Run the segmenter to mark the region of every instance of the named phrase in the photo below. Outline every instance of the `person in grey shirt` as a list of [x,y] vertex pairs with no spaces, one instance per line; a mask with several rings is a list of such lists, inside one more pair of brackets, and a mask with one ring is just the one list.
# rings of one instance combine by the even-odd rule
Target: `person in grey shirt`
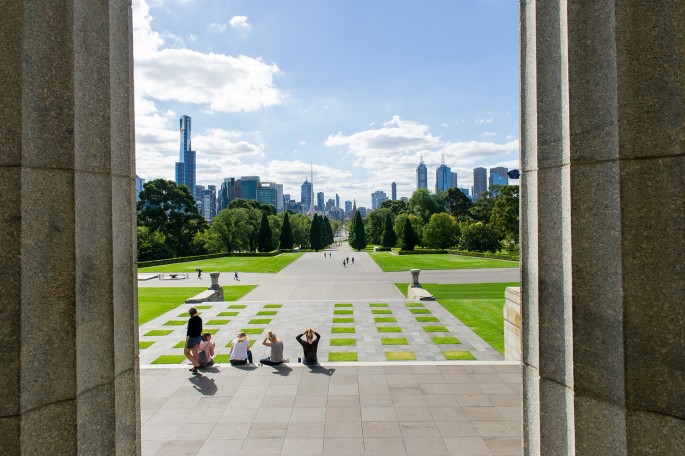
[[259,360],[262,365],[280,365],[283,361],[283,350],[284,346],[282,341],[277,338],[275,332],[268,330],[265,338],[261,344],[271,348],[271,353],[270,357]]

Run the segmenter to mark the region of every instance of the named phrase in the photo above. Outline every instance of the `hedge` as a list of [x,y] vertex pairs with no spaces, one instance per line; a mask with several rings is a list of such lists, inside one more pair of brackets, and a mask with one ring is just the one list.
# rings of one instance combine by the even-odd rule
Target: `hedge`
[[478,252],[455,250],[449,250],[448,254],[467,256],[478,257],[504,260],[520,262],[520,258],[519,255],[511,254],[504,254],[500,253],[496,254],[484,252]]
[[144,261],[138,263],[138,268],[141,268],[155,266],[178,263],[203,260],[208,259],[224,257],[272,257],[282,253],[278,249],[270,252],[242,252],[209,254],[193,256],[172,258],[156,260]]
[[400,255],[407,255],[428,254],[448,254],[448,250],[432,249],[418,249],[416,250],[399,250],[397,253]]

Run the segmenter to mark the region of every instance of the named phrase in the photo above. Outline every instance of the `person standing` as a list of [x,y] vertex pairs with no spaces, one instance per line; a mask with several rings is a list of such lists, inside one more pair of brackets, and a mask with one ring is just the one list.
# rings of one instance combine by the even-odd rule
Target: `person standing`
[[198,357],[199,345],[202,339],[202,325],[203,323],[195,307],[191,307],[188,312],[190,316],[187,326],[186,342],[184,348],[184,354],[188,360],[192,362],[193,366],[189,371],[196,373],[200,365]]
[[[307,328],[304,332],[297,336],[296,339],[303,349],[303,354],[302,363],[307,365],[310,364],[315,364],[318,362],[317,353],[318,344],[321,336],[311,328]],[[307,340],[302,340],[304,336]]]
[[234,280],[239,281],[240,281],[238,274],[237,268],[234,273]]
[[354,266],[354,257],[352,257],[351,261]]
[[261,359],[260,363],[264,365],[269,365],[273,366],[282,364],[283,360],[283,352],[284,346],[282,341],[278,339],[275,333],[269,330],[265,338],[261,344],[265,346],[270,347],[271,351],[269,357]]
[[201,278],[202,271],[199,267],[196,271],[197,271],[198,275],[198,276],[196,277]]

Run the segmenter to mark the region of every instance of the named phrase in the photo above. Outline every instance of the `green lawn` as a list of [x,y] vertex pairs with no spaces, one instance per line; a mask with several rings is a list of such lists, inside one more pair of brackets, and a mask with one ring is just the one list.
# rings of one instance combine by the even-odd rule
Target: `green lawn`
[[449,332],[447,328],[444,326],[423,326],[422,329],[427,332]]
[[[436,284],[423,284],[424,288],[434,295],[438,302],[500,353],[504,354],[503,316],[504,296],[505,288],[520,285],[516,283],[484,283],[482,284],[454,284],[450,285]],[[396,284],[402,288],[406,288],[406,284]]]
[[371,252],[369,254],[372,258],[384,272],[407,271],[413,268],[425,270],[448,269],[470,269],[493,268],[519,268],[519,263],[511,261],[500,260],[444,254],[427,255],[395,255],[389,252]]
[[171,272],[194,272],[199,268],[207,272],[227,272],[232,273],[236,270],[249,273],[253,272],[258,273],[274,273],[278,272],[300,257],[303,253],[283,253],[274,257],[225,257],[163,265],[141,268],[137,271],[144,273]]
[[333,323],[354,323],[354,318],[348,318],[343,317],[339,318],[333,318]]
[[227,319],[214,319],[206,322],[205,324],[210,325],[225,325],[229,323],[231,321]]
[[187,358],[183,355],[163,355],[152,361],[152,364],[179,364],[183,362]]
[[145,349],[155,343],[154,341],[140,341],[139,344],[139,348],[141,349]]
[[[138,289],[138,314],[139,325],[147,322],[183,304],[187,298],[194,296],[206,290],[206,288],[200,287],[149,287],[142,287]],[[234,301],[239,299],[257,286],[252,285],[243,285],[224,287],[224,301]],[[209,308],[212,306],[197,306],[197,308]]]
[[448,360],[474,360],[476,359],[471,352],[467,351],[443,351],[442,353],[444,357]]
[[349,303],[337,303],[333,306],[337,308],[346,307],[353,307],[353,304]]
[[434,344],[442,345],[447,344],[461,344],[460,340],[458,338],[454,337],[433,337],[432,340]]
[[392,311],[388,309],[373,309],[372,312],[372,314],[376,315],[381,314],[392,314]]
[[370,303],[369,306],[372,307],[388,307],[388,304],[386,303]]
[[405,338],[381,338],[381,341],[382,345],[408,345],[407,339]]
[[222,317],[231,316],[236,316],[240,313],[236,311],[232,311],[228,312],[221,312],[217,315]]
[[331,333],[355,333],[356,331],[357,330],[353,327],[334,327],[331,329]]
[[265,304],[263,308],[267,309],[274,308],[280,308],[283,306],[280,304],[267,304],[266,306]]
[[172,333],[174,331],[172,330],[152,330],[144,334],[144,336],[165,336]]
[[439,319],[436,317],[415,317],[416,321],[419,322],[439,322]]
[[248,324],[268,324],[273,320],[269,319],[252,319],[248,321]]
[[244,328],[240,330],[249,335],[255,335],[262,334],[262,332],[266,329],[264,328]]
[[401,333],[402,331],[400,327],[390,326],[386,326],[382,327],[377,327],[377,331],[380,333],[389,333],[396,332]]
[[184,303],[186,299],[207,290],[201,287],[177,287],[172,288],[138,288],[138,319],[139,325],[147,322],[175,308]]
[[428,309],[422,308],[419,308],[415,309],[410,309],[410,312],[413,314],[431,314],[431,311]]
[[412,352],[386,352],[386,359],[389,361],[397,361],[416,360],[415,354]]
[[260,311],[255,315],[260,316],[273,316],[277,314],[277,311]]
[[355,346],[356,344],[356,339],[344,339],[340,338],[342,339],[330,339],[330,346]]
[[375,323],[396,323],[397,321],[395,318],[391,317],[377,317],[375,318],[374,319]]
[[334,310],[334,315],[353,315],[353,310]]

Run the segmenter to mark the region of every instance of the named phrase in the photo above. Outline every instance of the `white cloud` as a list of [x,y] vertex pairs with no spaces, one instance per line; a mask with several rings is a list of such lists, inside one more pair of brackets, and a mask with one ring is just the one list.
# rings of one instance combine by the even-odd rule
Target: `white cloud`
[[483,136],[490,137],[494,137],[498,135],[496,132],[485,131],[484,133],[483,131]]
[[252,28],[248,21],[248,16],[233,16],[229,21],[230,26],[237,30],[246,31],[250,30]]
[[214,53],[204,53],[186,48],[183,40],[168,32],[154,30],[152,17],[146,0],[135,0],[133,8],[135,77],[137,97],[148,97],[159,100],[201,104],[206,106],[209,111],[233,112],[254,111],[280,104],[282,95],[274,83],[274,77],[281,73],[276,63],[268,64],[260,59],[242,55],[236,56]]
[[221,33],[226,31],[228,27],[228,24],[224,23],[210,23],[209,26],[210,29]]
[[298,143],[301,145],[306,145],[307,143],[307,141],[303,140],[302,140]]
[[493,123],[493,119],[491,118],[477,118],[479,119],[475,119],[475,123],[482,125],[485,124],[489,124]]
[[448,128],[450,126],[446,123],[442,123],[440,126],[444,128]]

